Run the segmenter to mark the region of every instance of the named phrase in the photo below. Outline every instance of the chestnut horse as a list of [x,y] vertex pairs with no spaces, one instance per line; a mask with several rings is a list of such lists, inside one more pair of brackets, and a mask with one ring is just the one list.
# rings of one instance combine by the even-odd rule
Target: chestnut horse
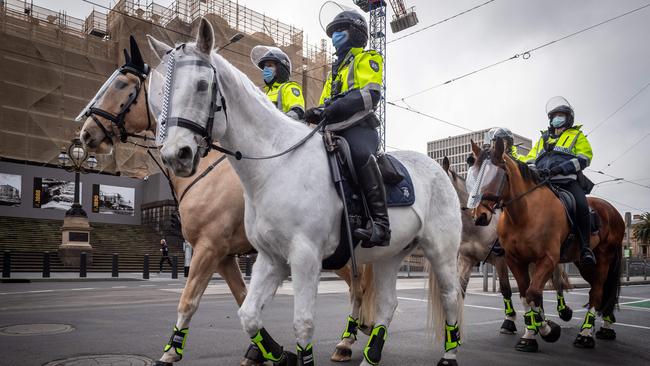
[[[219,273],[229,287],[239,307],[247,294],[246,286],[236,260],[236,255],[252,252],[253,248],[246,237],[244,227],[244,201],[241,183],[228,161],[218,151],[213,151],[200,161],[196,174],[186,178],[176,176],[172,173],[165,173],[179,202],[178,207],[181,219],[183,237],[194,247],[187,281],[179,302],[173,338],[180,337],[184,341],[167,344],[157,365],[169,365],[182,359],[186,337],[191,319],[198,308],[202,296],[214,272]],[[85,121],[79,137],[90,151],[102,154],[111,153],[114,144],[127,141],[127,137],[143,138],[145,133],[156,131],[156,123],[148,109],[146,80],[148,71],[136,43],[132,37],[130,55],[124,50],[126,62],[107,82],[80,117]],[[372,328],[372,319],[374,312],[374,299],[361,296],[374,296],[372,272],[366,268],[360,281],[354,281],[352,319],[357,320],[361,330]],[[350,269],[346,265],[336,273],[348,283],[352,284]],[[262,363],[244,359],[242,365],[259,365]],[[198,179],[202,172],[209,173]],[[350,337],[356,337],[356,330]]]
[[[505,318],[500,329],[501,334],[516,334],[517,329],[515,324],[516,314],[511,298],[512,294],[508,269],[504,256],[498,256],[490,250],[497,238],[496,220],[485,226],[475,225],[471,210],[464,209],[461,214],[463,227],[458,262],[459,279],[464,295],[468,284],[472,267],[483,261],[493,265],[498,276],[500,291],[503,297],[505,312]],[[557,304],[556,308],[561,319],[567,322],[572,319],[573,310],[566,304],[562,290],[572,288],[561,265],[557,265],[552,276],[552,283],[556,291]],[[466,180],[450,168],[450,160],[445,156],[441,165],[449,177],[457,193],[461,206],[465,206],[469,196],[466,186]]]
[[[559,262],[574,262],[583,278],[590,284],[588,311],[573,345],[580,348],[593,348],[595,344],[593,334],[596,313],[602,315],[604,326],[595,334],[598,339],[615,339],[615,332],[611,327],[615,320],[613,312],[619,301],[622,242],[625,227],[622,217],[612,205],[600,198],[588,197],[589,206],[597,213],[600,220],[600,229],[590,237],[590,245],[596,256],[597,262],[596,266],[582,266],[579,262],[580,247],[575,242],[561,255],[561,247],[572,231],[563,205],[548,185],[548,179],[542,179],[527,165],[511,158],[505,151],[504,141],[499,138],[494,146],[483,151],[472,141],[472,151],[477,160],[476,167],[481,167],[480,178],[477,185],[480,203],[474,210],[474,216],[478,223],[489,223],[497,208],[502,210],[497,227],[498,238],[505,250],[507,263],[517,282],[525,312],[526,332],[515,347],[518,351],[537,352],[538,346],[535,338],[537,333],[547,342],[556,342],[562,329],[556,324],[545,318],[542,304],[544,287]],[[531,278],[529,265],[534,265]]]

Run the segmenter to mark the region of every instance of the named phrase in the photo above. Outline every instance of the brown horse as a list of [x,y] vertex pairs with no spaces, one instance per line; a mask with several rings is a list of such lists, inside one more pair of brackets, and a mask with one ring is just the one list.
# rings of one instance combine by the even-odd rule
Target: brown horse
[[[618,303],[620,288],[621,255],[624,224],[622,217],[612,205],[601,199],[589,197],[588,201],[591,208],[596,211],[600,220],[600,230],[590,237],[590,244],[597,258],[596,266],[582,266],[579,262],[579,247],[575,242],[561,253],[562,244],[572,232],[562,203],[548,186],[547,181],[540,178],[537,173],[525,164],[513,160],[505,151],[504,141],[498,138],[494,147],[482,151],[473,141],[472,149],[477,161],[477,166],[483,169],[483,180],[478,183],[481,202],[474,211],[475,222],[488,224],[496,210],[502,208],[497,227],[497,233],[506,253],[506,261],[517,282],[525,312],[526,332],[516,346],[517,351],[534,352],[539,348],[535,338],[537,332],[546,342],[556,342],[560,335],[561,327],[544,317],[543,300],[543,288],[559,262],[574,262],[583,277],[590,285],[588,310],[574,344],[578,348],[594,348],[593,334],[596,312],[602,315],[604,321],[603,326],[595,335],[602,339],[615,339],[615,332],[611,327],[615,320],[613,312]],[[530,278],[529,265],[535,265]]]
[[[183,237],[193,246],[193,254],[186,284],[181,296],[173,335],[157,365],[170,365],[182,358],[190,321],[197,309],[202,296],[214,272],[219,273],[228,285],[239,307],[246,296],[246,286],[236,260],[236,255],[252,252],[253,248],[245,235],[243,190],[239,179],[226,159],[221,159],[222,154],[213,150],[200,162],[195,175],[185,178],[167,174],[176,196],[180,198],[179,207]],[[147,70],[136,43],[131,39],[131,56],[125,50],[126,64],[105,85],[94,101],[80,133],[80,138],[91,152],[110,154],[115,143],[127,141],[127,137],[137,137],[156,130],[156,123],[148,109],[146,80]],[[373,279],[372,271],[367,271],[360,281],[354,281],[352,318],[366,329],[371,324],[375,300],[361,296],[372,296]],[[347,266],[336,272],[352,287],[350,270]],[[245,358],[241,365],[259,365],[263,363]],[[197,180],[196,178],[209,168],[209,174]],[[210,168],[217,160],[221,162]]]
[[[472,267],[483,261],[493,265],[498,276],[500,291],[503,297],[505,312],[505,318],[499,331],[503,334],[516,334],[516,327],[515,323],[516,315],[511,297],[512,293],[507,265],[504,256],[498,256],[490,250],[497,238],[497,220],[493,220],[486,226],[475,225],[471,210],[464,209],[461,214],[463,227],[458,262],[459,279],[464,295],[468,284]],[[552,276],[552,283],[556,291],[557,309],[560,318],[565,321],[571,321],[573,312],[566,303],[563,296],[563,290],[571,287],[565,272],[561,265],[557,265]],[[461,203],[461,207],[466,205],[469,196],[466,186],[466,180],[450,168],[450,160],[445,156],[441,165],[449,177]]]

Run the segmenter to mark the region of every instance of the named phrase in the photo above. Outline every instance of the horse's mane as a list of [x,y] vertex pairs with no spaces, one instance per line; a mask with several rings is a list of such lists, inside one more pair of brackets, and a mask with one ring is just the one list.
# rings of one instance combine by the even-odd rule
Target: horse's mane
[[536,184],[540,183],[541,179],[536,171],[530,168],[527,164],[515,159],[508,155],[511,160],[516,163],[520,174],[525,181],[530,182]]

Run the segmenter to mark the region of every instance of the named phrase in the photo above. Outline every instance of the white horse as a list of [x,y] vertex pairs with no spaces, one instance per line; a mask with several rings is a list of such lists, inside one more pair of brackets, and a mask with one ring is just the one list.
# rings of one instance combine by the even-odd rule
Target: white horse
[[[161,153],[164,163],[179,176],[193,175],[198,161],[215,138],[222,147],[242,150],[244,159],[229,158],[244,187],[246,234],[259,253],[253,271],[248,294],[238,313],[244,330],[259,347],[266,359],[281,364],[289,364],[293,356],[275,342],[264,328],[261,316],[262,309],[272,298],[281,282],[291,273],[294,291],[294,328],[300,365],[314,365],[312,343],[315,307],[322,260],[332,254],[339,243],[341,218],[343,207],[332,180],[325,150],[320,136],[314,136],[287,154],[264,160],[250,159],[280,153],[311,132],[310,128],[281,114],[256,86],[241,72],[212,50],[215,42],[213,28],[202,18],[196,42],[173,48],[149,36],[150,46],[162,61],[158,69],[166,78],[163,96],[154,94],[149,101],[154,111],[160,111],[159,122],[167,121],[167,128],[158,134],[164,138]],[[405,151],[393,153],[408,169],[412,177],[417,198],[412,206],[389,209],[393,237],[389,247],[357,248],[355,252],[358,263],[375,263],[376,307],[375,326],[364,352],[363,365],[379,364],[382,348],[397,304],[396,289],[397,272],[404,257],[417,248],[421,248],[431,265],[429,280],[429,312],[435,323],[433,330],[439,339],[445,338],[445,352],[438,365],[457,365],[456,359],[462,310],[462,298],[457,275],[457,258],[461,232],[460,205],[455,191],[441,167],[423,154]]]

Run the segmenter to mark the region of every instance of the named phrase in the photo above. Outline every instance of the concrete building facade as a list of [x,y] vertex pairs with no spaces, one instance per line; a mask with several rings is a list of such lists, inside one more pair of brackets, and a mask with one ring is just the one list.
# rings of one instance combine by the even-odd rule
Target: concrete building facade
[[[427,143],[427,155],[441,164],[445,156],[449,158],[453,170],[463,177],[465,177],[468,168],[466,162],[467,158],[471,152],[471,141],[478,143],[482,143],[484,136],[491,128],[481,130],[431,141]],[[518,146],[518,150],[520,154],[527,154],[532,147],[532,141],[529,139],[514,133],[514,144]]]

